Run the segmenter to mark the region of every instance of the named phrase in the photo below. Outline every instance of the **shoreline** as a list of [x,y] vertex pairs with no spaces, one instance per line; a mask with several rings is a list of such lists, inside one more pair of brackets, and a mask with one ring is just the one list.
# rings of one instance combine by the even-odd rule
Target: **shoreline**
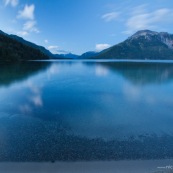
[[9,162],[9,163],[4,162],[0,163],[0,172],[5,173],[48,173],[46,172],[53,173],[172,173],[173,171],[173,160],[145,160],[133,161],[129,160],[131,161],[104,161],[82,162],[57,162],[53,163],[49,162],[37,163],[27,163],[29,162],[23,163],[13,163]]
[[135,59],[49,59],[47,60],[28,60],[28,62],[114,62],[121,63],[119,62],[124,63],[122,62],[127,63],[165,63],[172,64],[173,62],[173,60],[153,60],[145,59],[147,60]]

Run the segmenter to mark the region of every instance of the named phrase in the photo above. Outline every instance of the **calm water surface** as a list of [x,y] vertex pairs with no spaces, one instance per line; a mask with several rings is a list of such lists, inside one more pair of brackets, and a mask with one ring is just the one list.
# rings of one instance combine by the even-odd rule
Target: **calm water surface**
[[32,62],[17,64],[0,64],[0,161],[58,161],[107,160],[142,159],[162,159],[173,158],[173,63],[147,62],[94,62],[62,61],[60,62]]

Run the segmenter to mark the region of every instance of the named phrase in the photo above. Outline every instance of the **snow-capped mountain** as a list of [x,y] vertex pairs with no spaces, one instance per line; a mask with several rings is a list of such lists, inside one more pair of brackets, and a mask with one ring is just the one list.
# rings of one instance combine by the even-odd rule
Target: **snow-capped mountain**
[[141,37],[143,37],[148,40],[151,41],[154,39],[157,39],[155,40],[160,41],[168,46],[168,48],[173,49],[173,34],[170,34],[166,32],[158,32],[147,30],[142,30],[140,31],[139,31],[130,37],[129,40],[138,39]]
[[147,59],[156,60],[173,60],[173,34],[171,34],[164,32],[158,32],[147,30],[142,30],[137,32],[133,35],[123,42],[110,48],[103,51],[97,56],[94,58],[115,59],[139,59],[143,60]]

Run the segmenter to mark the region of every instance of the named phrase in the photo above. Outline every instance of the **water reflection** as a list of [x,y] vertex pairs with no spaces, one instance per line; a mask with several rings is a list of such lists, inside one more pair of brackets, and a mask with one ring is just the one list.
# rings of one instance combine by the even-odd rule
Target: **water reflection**
[[[173,102],[172,97],[173,93],[172,89],[173,85],[173,64],[143,63],[106,63],[59,62],[50,64],[38,62],[34,63],[7,66],[2,66],[1,71],[0,96],[0,160],[15,161],[79,160],[99,160],[124,159],[173,158],[173,124],[172,108]],[[11,73],[6,69],[11,68]]]
[[103,66],[107,66],[108,69],[110,69],[114,70],[121,75],[127,79],[132,83],[136,85],[158,84],[163,84],[161,83],[172,81],[173,79],[173,64],[171,63],[148,63],[150,62],[144,63],[126,62],[123,62],[119,63],[102,63]]
[[0,87],[3,86],[7,86],[16,82],[21,82],[19,81],[25,80],[29,77],[38,73],[41,71],[45,70],[49,65],[49,63],[40,62],[40,63],[33,62],[19,63],[13,64],[9,62],[10,63],[6,63],[0,62]]
[[97,65],[96,68],[96,76],[107,76],[108,74],[108,68],[105,67],[100,65]]

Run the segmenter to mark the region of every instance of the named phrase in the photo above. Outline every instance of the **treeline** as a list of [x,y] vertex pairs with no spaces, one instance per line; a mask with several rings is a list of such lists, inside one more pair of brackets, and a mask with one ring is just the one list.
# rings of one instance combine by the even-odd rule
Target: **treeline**
[[19,61],[36,60],[45,59],[49,59],[49,56],[46,55],[39,50],[28,46],[21,43],[11,38],[7,35],[3,34],[0,34],[0,61]]

